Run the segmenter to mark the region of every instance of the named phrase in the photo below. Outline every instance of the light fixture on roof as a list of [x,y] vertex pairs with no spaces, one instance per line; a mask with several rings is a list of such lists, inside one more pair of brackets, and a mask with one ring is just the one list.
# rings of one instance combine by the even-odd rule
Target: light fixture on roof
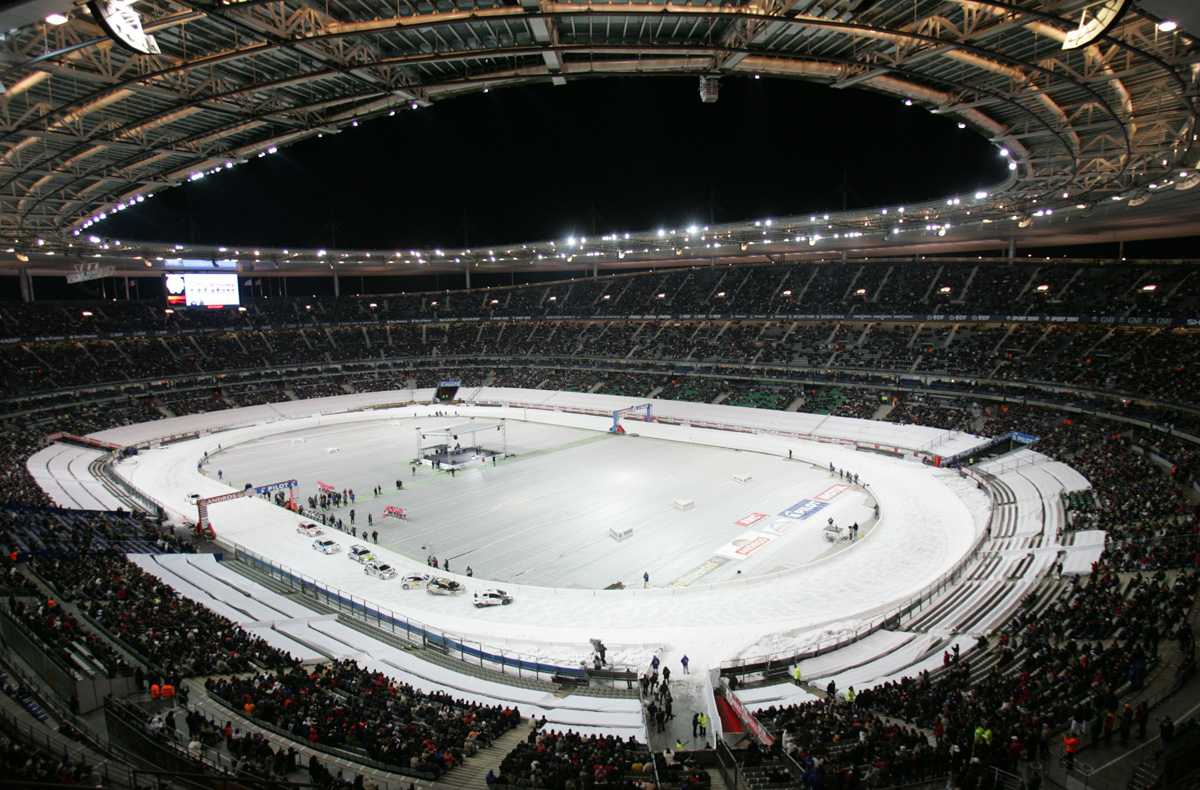
[[905,106],[913,106],[914,103],[912,99],[906,99],[904,102]]
[[[45,22],[52,25],[58,25],[65,24],[70,18],[65,14],[56,12],[50,14],[45,17]],[[1162,29],[1161,24],[1160,25],[1160,29]]]
[[1154,292],[1157,288],[1157,284],[1149,284],[1142,287],[1141,290],[1145,292]]
[[[1160,32],[1170,33],[1174,31],[1178,28],[1178,24],[1173,20],[1164,20],[1158,23],[1157,28]],[[48,16],[47,21],[50,21]]]

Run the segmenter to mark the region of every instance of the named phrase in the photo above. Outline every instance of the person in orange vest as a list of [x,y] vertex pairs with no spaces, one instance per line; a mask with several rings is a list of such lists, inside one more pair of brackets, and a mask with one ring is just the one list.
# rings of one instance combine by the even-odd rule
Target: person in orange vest
[[161,699],[172,699],[175,695],[175,689],[171,684],[167,683],[161,687]]
[[1069,772],[1074,769],[1074,764],[1075,756],[1079,743],[1078,739],[1073,733],[1069,733],[1064,736],[1064,743],[1066,751],[1066,768]]
[[150,686],[150,691],[151,699],[158,700],[161,696],[161,691],[160,687],[156,682]]

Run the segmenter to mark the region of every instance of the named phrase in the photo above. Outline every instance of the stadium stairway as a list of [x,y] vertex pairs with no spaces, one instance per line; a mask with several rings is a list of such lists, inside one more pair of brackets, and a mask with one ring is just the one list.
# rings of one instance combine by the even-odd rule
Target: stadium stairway
[[477,790],[486,786],[485,779],[489,770],[494,770],[499,774],[499,768],[502,761],[516,745],[528,736],[527,720],[523,719],[521,724],[495,740],[490,748],[481,750],[473,757],[464,758],[463,764],[446,773],[434,783],[437,787],[458,788],[465,790]]

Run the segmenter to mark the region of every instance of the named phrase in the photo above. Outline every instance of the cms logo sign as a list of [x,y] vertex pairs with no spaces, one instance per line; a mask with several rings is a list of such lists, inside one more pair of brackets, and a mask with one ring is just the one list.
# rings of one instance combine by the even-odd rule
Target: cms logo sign
[[806,499],[786,510],[781,512],[780,515],[790,518],[804,520],[826,507],[828,503],[818,501],[811,499]]

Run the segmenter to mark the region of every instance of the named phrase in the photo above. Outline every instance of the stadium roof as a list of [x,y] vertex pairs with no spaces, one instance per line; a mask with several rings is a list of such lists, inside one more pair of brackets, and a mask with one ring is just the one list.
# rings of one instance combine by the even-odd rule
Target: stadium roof
[[[0,266],[40,273],[98,261],[132,273],[165,268],[171,259],[284,273],[317,273],[343,266],[357,274],[493,269],[645,266],[778,255],[884,254],[992,248],[1012,237],[1044,244],[1200,234],[1196,105],[1200,59],[1195,39],[1183,29],[1160,30],[1159,19],[1134,4],[1106,30],[1086,23],[1118,10],[1124,0],[999,2],[994,0],[776,0],[712,3],[397,0],[196,2],[151,0],[131,6],[149,38],[118,45],[108,33],[127,29],[111,19],[101,26],[99,0],[84,10],[57,0],[35,0],[4,12],[6,22],[61,7],[64,24],[28,23],[6,35],[0,168]],[[586,240],[522,241],[489,250],[260,250],[130,243],[96,236],[98,218],[151,197],[158,191],[379,115],[410,112],[466,93],[531,82],[645,74],[796,78],[880,92],[952,118],[990,140],[1011,160],[1011,179],[985,192],[912,206],[805,217]],[[749,128],[743,144],[786,146],[786,140]],[[1072,49],[1083,20],[1097,40]]]

